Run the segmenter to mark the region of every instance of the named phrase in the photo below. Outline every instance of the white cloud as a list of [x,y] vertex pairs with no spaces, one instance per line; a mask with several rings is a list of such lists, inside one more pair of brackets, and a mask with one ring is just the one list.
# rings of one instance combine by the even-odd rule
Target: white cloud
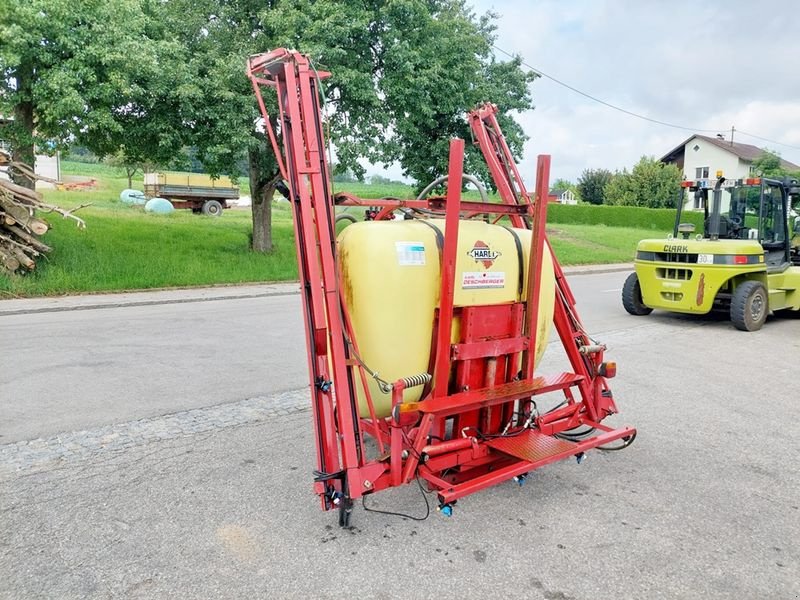
[[[707,0],[702,4],[686,0],[661,1],[655,0],[472,0],[478,14],[491,10],[499,14],[496,46],[522,55],[526,62],[561,80],[606,101],[653,118],[693,128],[714,129],[729,135],[731,124],[739,130],[800,147],[800,76],[796,75],[800,44],[795,22],[796,5],[790,1]],[[527,185],[532,189],[537,153],[552,154],[552,176],[575,180],[585,168],[619,169],[632,166],[642,154],[662,156],[693,133],[641,121],[609,109],[545,79],[539,79],[531,86],[536,109],[518,117],[529,137],[521,167]],[[784,158],[800,165],[800,151],[736,134],[735,140],[776,149]],[[399,177],[400,168],[391,167],[388,174]]]
[[[686,0],[668,3],[651,0],[514,1],[476,0],[476,10],[499,12],[497,46],[520,54],[529,63],[551,75],[604,100],[660,120],[695,128],[729,131],[731,127],[800,147],[800,78],[795,75],[800,43],[793,24],[794,4],[790,2],[752,2],[708,0],[701,5]],[[519,117],[529,137],[521,172],[532,188],[536,153],[553,154],[553,177],[577,178],[582,169],[600,167],[614,169],[630,166],[643,154],[662,156],[692,133],[631,118],[578,95],[546,79],[538,79],[531,88],[537,109]],[[734,139],[778,150],[783,157],[800,165],[800,151],[740,135]]]

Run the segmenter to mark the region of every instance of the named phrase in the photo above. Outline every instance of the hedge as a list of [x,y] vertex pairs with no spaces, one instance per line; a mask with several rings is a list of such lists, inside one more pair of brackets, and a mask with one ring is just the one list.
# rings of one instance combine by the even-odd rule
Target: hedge
[[[596,225],[604,225],[612,227],[643,228],[648,228],[661,231],[672,231],[674,224],[676,211],[672,209],[659,209],[629,206],[618,206],[583,204],[570,205],[551,203],[548,207],[548,223],[565,223]],[[681,216],[681,222],[692,223],[701,231],[703,222],[703,213],[694,211],[684,210]]]

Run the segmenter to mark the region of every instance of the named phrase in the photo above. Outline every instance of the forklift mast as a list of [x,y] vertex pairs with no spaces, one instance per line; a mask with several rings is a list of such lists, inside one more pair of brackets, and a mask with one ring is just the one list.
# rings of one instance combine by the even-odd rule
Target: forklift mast
[[[589,449],[618,449],[631,444],[637,431],[630,427],[611,428],[600,422],[618,411],[607,381],[616,374],[616,363],[604,360],[605,347],[588,336],[575,308],[575,300],[557,260],[553,257],[556,285],[553,323],[566,353],[572,371],[543,377],[534,373],[537,332],[551,324],[538,322],[543,256],[549,245],[545,232],[550,156],[539,156],[535,196],[529,194],[496,119],[497,107],[486,103],[467,116],[477,144],[486,161],[502,201],[488,204],[461,199],[464,140],[451,139],[446,196],[412,200],[365,200],[350,194],[333,195],[320,107],[321,81],[330,74],[316,70],[302,53],[281,49],[250,57],[246,68],[292,205],[307,347],[316,456],[314,487],[324,510],[338,508],[340,525],[349,526],[352,500],[416,480],[436,492],[441,512],[449,516],[457,499],[513,478],[521,483],[529,472],[557,460],[576,456],[579,463]],[[361,356],[342,289],[337,254],[334,210],[336,205],[368,207],[375,221],[392,220],[394,211],[414,211],[441,216],[446,225],[440,250],[441,276],[438,305],[435,310],[430,372],[412,373],[394,381],[383,381]],[[532,230],[526,297],[509,304],[456,307],[454,301],[459,224],[467,217],[487,214],[496,222],[506,217],[514,228]],[[384,393],[391,394],[391,415],[377,418],[367,384],[369,378],[375,379]],[[261,91],[267,86],[277,93],[279,132],[274,128]],[[553,392],[561,392],[561,402],[541,414],[534,399]],[[403,402],[403,390],[418,386],[424,388],[419,402]],[[521,366],[520,372],[493,370],[498,360]],[[365,392],[370,416],[359,413],[357,391]],[[454,319],[462,319],[460,339],[452,340]],[[615,448],[605,445],[622,439]]]

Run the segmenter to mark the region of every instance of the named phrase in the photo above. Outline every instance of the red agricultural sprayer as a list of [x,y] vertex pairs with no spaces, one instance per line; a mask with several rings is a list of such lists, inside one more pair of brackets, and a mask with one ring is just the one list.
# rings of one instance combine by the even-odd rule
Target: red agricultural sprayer
[[[535,200],[528,194],[498,124],[494,105],[486,104],[468,114],[469,122],[503,202],[466,201],[461,198],[463,175],[464,140],[451,140],[448,175],[433,183],[447,183],[446,196],[366,201],[346,193],[333,196],[319,101],[319,84],[327,74],[315,70],[303,54],[281,49],[249,58],[248,71],[292,205],[308,352],[317,468],[313,484],[325,510],[339,508],[339,525],[348,526],[354,499],[415,481],[437,494],[440,511],[450,516],[458,499],[513,478],[521,484],[530,471],[559,460],[574,457],[580,462],[588,449],[625,447],[635,438],[635,428],[609,428],[600,422],[617,411],[607,380],[615,375],[616,363],[604,361],[605,347],[591,339],[580,322],[572,294],[545,235],[550,156],[538,157]],[[535,368],[554,325],[572,371],[547,376],[537,375]],[[335,206],[367,206],[369,220],[346,226],[336,239]],[[262,95],[264,85],[277,90],[280,140],[271,126]],[[544,412],[538,409],[537,399],[558,391],[562,400]]]

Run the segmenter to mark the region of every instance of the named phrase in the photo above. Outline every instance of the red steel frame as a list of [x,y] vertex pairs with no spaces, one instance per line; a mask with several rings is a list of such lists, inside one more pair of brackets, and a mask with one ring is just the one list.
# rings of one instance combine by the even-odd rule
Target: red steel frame
[[[348,194],[332,195],[319,102],[319,81],[329,74],[316,71],[303,54],[282,49],[250,57],[247,70],[282,174],[291,193],[308,351],[317,457],[315,488],[324,509],[340,508],[340,524],[347,526],[353,499],[421,478],[437,493],[441,507],[449,507],[460,498],[554,462],[618,440],[635,437],[635,428],[611,428],[600,423],[617,410],[605,376],[613,375],[611,364],[603,361],[604,346],[596,344],[585,331],[576,313],[575,301],[560,266],[553,255],[556,284],[554,324],[573,371],[545,377],[534,375],[536,331],[551,324],[538,323],[542,258],[547,241],[545,229],[550,156],[538,157],[535,202],[527,192],[496,118],[497,108],[489,103],[469,113],[470,126],[503,202],[488,204],[461,200],[464,141],[456,138],[450,144],[447,196],[420,200],[364,200]],[[345,305],[340,294],[335,239],[335,204],[378,207],[377,219],[391,218],[391,212],[400,208],[442,212],[447,228],[441,255],[440,303],[435,312],[431,374],[412,374],[391,384],[393,410],[390,417],[377,419],[367,390],[370,418],[359,417],[355,392],[372,374],[360,358]],[[508,218],[514,227],[533,230],[526,298],[510,304],[454,307],[459,220],[478,214]],[[277,90],[281,145],[271,123],[262,95],[264,85]],[[535,397],[560,390],[565,400],[553,410],[539,414]],[[402,402],[404,388],[425,385],[420,402]],[[580,425],[595,429],[594,433],[579,438],[563,436]],[[460,319],[461,340],[451,341],[452,320]]]

